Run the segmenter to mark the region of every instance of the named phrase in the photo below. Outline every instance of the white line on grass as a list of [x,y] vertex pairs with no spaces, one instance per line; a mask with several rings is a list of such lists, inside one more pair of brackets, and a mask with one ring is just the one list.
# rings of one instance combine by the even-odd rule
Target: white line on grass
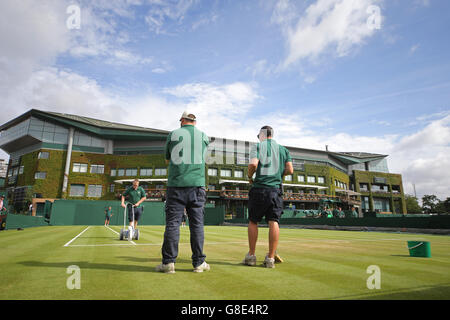
[[[240,244],[247,245],[249,241],[235,241],[233,242],[205,242],[204,246],[205,245],[219,245],[236,244]],[[96,244],[76,245],[71,245],[71,247],[86,247],[105,246],[125,246],[130,244],[124,243],[122,244]],[[139,246],[162,246],[162,243],[134,243],[134,245]],[[179,245],[190,245],[190,242],[180,242]],[[280,243],[293,242],[298,242],[297,240],[295,241],[283,241]],[[257,243],[257,245],[268,245],[265,243]]]
[[84,233],[86,231],[91,227],[89,226],[85,229],[75,237],[65,244],[64,247],[68,247],[70,244],[71,243]]

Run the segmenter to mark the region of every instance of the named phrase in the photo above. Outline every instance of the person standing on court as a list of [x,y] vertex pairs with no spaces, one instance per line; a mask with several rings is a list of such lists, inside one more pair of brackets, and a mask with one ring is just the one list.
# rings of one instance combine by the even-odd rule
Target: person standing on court
[[209,140],[208,136],[196,128],[196,115],[185,110],[180,119],[180,128],[173,131],[168,135],[165,147],[165,153],[166,161],[169,165],[165,210],[166,214],[166,224],[162,249],[162,263],[156,267],[157,271],[168,273],[175,273],[175,263],[177,258],[180,233],[180,228],[185,208],[189,221],[190,237],[193,271],[198,272],[209,271],[210,267],[205,261],[206,256],[203,252],[204,238],[204,205],[206,201],[205,178],[205,157]]
[[258,234],[258,224],[264,216],[269,226],[269,251],[265,258],[263,265],[268,268],[274,268],[275,264],[276,250],[278,245],[279,235],[279,220],[283,212],[282,184],[283,176],[293,174],[293,169],[292,160],[289,151],[284,147],[280,145],[272,138],[274,133],[272,127],[268,126],[263,126],[257,136],[260,142],[253,145],[250,151],[250,162],[248,166],[248,176],[251,187],[249,194],[249,201],[248,205],[249,213],[248,235],[249,251],[246,255],[243,264],[251,266],[256,265],[256,257],[255,253]]
[[[128,210],[127,208],[129,222],[130,238],[132,238],[133,233],[131,232],[137,228],[138,222],[141,216],[144,208],[140,205],[146,200],[146,193],[143,188],[139,186],[139,180],[135,179],[130,187],[122,194],[121,201],[121,206],[124,208],[128,207],[125,203],[125,197],[129,196],[128,203],[129,201]],[[134,211],[134,220],[133,218],[133,210]],[[133,225],[133,220],[135,221]]]
[[113,217],[112,210],[112,209],[110,205],[105,211],[105,227],[110,225],[110,219],[112,215]]

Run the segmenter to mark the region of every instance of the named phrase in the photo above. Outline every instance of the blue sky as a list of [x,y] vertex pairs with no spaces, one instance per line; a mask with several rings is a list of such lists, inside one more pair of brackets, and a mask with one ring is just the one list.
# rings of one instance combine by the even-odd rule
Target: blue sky
[[[274,109],[303,114],[307,120],[323,120],[330,131],[375,136],[382,134],[408,134],[424,125],[415,119],[428,114],[449,111],[450,81],[449,41],[445,41],[450,26],[447,14],[450,5],[447,1],[413,2],[398,1],[379,3],[384,20],[382,27],[360,44],[355,44],[349,53],[341,57],[333,57],[332,49],[323,51],[324,58],[315,64],[308,61],[299,61],[297,65],[277,72],[269,70],[281,64],[288,54],[287,45],[280,26],[272,21],[273,12],[276,2],[240,1],[185,1],[186,10],[172,18],[166,15],[161,19],[162,25],[158,29],[146,22],[145,17],[163,6],[152,4],[130,7],[133,18],[112,15],[117,30],[128,33],[129,41],[120,48],[153,60],[147,65],[116,65],[102,62],[103,56],[85,57],[74,57],[69,54],[59,56],[55,64],[62,68],[66,68],[95,80],[103,87],[132,93],[137,96],[149,90],[161,92],[166,88],[186,83],[204,83],[223,84],[236,82],[255,83],[258,94],[262,96],[255,105],[257,116]],[[292,1],[300,16],[312,1]],[[257,70],[257,62],[261,62],[261,70]],[[80,4],[82,18],[84,7]],[[170,2],[175,5],[180,2]]]
[[[32,108],[78,114],[108,120],[170,130],[177,125],[177,119],[184,109],[191,109],[199,115],[199,127],[212,136],[253,140],[260,126],[270,123],[275,129],[276,137],[283,144],[323,150],[326,143],[332,151],[361,151],[389,154],[388,163],[392,172],[403,173],[405,192],[411,192],[413,182],[420,193],[434,193],[442,197],[450,196],[449,187],[443,182],[442,168],[450,167],[450,63],[449,20],[450,2],[442,0],[387,1],[383,0],[260,0],[238,1],[175,0],[59,1],[7,0],[0,3],[0,100],[3,111],[0,120],[4,123]],[[67,29],[66,22],[72,15],[66,11],[70,4],[80,8],[80,29]],[[379,28],[369,28],[368,21],[374,15],[369,6],[379,8]]]

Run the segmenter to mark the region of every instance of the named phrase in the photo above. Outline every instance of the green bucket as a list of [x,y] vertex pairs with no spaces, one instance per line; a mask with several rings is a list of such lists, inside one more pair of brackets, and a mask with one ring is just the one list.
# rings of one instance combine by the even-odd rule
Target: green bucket
[[409,252],[411,257],[425,257],[429,258],[431,257],[431,253],[430,244],[428,241],[407,241]]

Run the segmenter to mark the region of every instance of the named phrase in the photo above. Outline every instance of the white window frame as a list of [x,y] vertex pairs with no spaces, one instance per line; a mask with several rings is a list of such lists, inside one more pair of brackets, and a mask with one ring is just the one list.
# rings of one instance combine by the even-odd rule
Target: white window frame
[[88,168],[88,164],[86,163],[73,163],[72,170],[72,172],[77,173],[87,173]]

